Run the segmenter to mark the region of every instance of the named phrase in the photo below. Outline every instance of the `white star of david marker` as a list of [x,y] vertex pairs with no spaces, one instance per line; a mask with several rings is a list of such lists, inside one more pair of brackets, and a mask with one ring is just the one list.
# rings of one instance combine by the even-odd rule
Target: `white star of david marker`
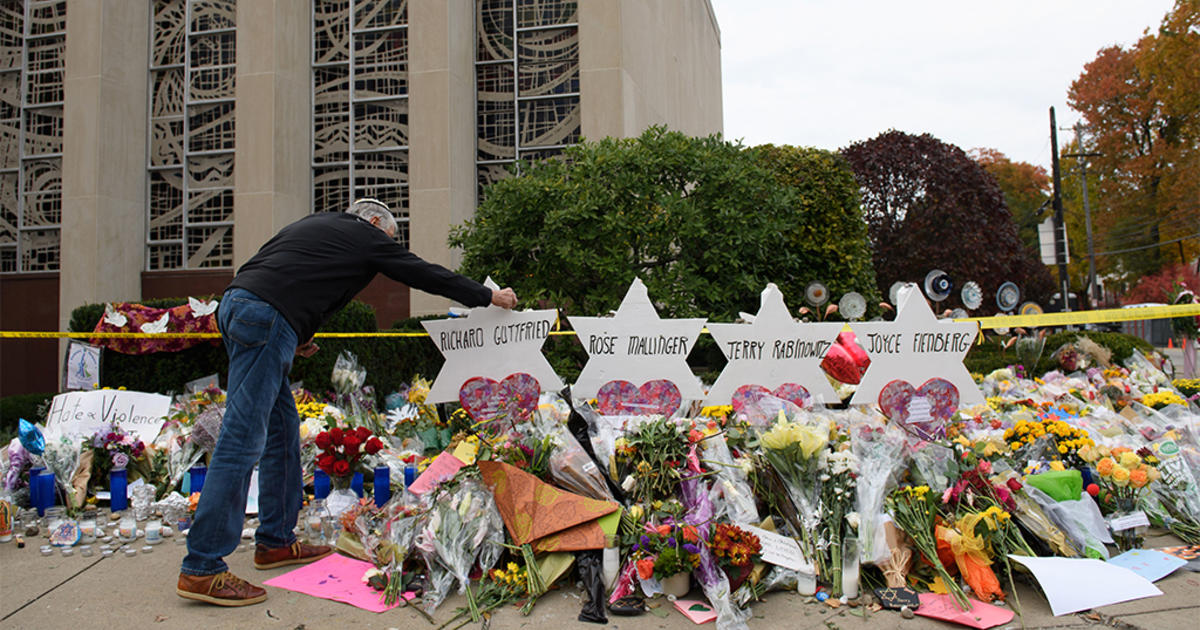
[[638,387],[651,380],[668,380],[675,384],[684,400],[699,400],[704,393],[685,360],[705,325],[705,318],[661,319],[648,297],[647,289],[640,279],[635,278],[614,317],[569,317],[569,321],[590,357],[572,390],[573,397],[580,399],[592,398],[605,383],[615,380],[629,381]]
[[785,383],[796,383],[805,387],[811,395],[825,402],[836,402],[839,398],[820,367],[820,363],[843,327],[843,323],[798,323],[792,317],[777,286],[772,283],[762,292],[760,308],[752,323],[708,323],[708,329],[728,361],[709,393],[706,405],[728,405],[735,390],[744,385],[757,384],[772,390]]
[[978,326],[972,322],[938,321],[918,289],[906,288],[901,290],[896,319],[891,322],[853,322],[851,327],[859,343],[869,355],[871,363],[851,400],[851,404],[869,404],[877,402],[880,391],[892,380],[901,379],[918,388],[930,378],[943,378],[958,388],[961,407],[985,403],[984,398],[962,361],[978,334]]
[[[432,386],[427,398],[430,403],[457,401],[462,384],[473,377],[485,377],[500,381],[514,373],[528,373],[537,379],[543,391],[559,391],[564,384],[540,351],[553,326],[558,313],[554,309],[542,310],[513,311],[492,305],[470,309],[466,317],[422,321],[423,325],[446,360]],[[500,289],[489,277],[483,284],[495,291]]]

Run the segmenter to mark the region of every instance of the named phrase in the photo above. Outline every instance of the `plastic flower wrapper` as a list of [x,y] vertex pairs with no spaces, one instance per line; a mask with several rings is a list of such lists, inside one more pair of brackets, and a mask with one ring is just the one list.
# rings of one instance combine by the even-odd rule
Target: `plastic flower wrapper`
[[941,441],[928,441],[918,440],[909,436],[906,453],[915,473],[930,489],[939,494],[951,485],[952,481],[957,475],[957,469],[954,449]]
[[1200,479],[1184,457],[1177,443],[1169,437],[1163,437],[1150,444],[1150,448],[1158,461],[1157,468],[1161,476],[1159,482],[1152,484],[1153,493],[1144,500],[1144,508],[1154,522],[1164,527],[1188,544],[1200,544]]
[[708,544],[712,529],[708,526],[714,519],[713,508],[704,479],[699,477],[692,477],[680,481],[680,498],[686,510],[683,519],[685,523],[696,527],[703,544],[699,546],[700,561],[693,573],[710,604],[717,613],[716,626],[719,630],[744,630],[752,613],[747,609],[739,608],[733,601],[728,578],[712,554]]
[[75,499],[77,490],[72,481],[79,462],[81,451],[81,442],[70,438],[64,435],[51,435],[45,439],[42,456],[47,470],[55,475],[55,482],[58,488],[62,491],[64,499],[63,503],[71,510],[78,506]]
[[889,550],[886,545],[877,545],[874,533],[880,529],[886,495],[898,484],[897,475],[903,470],[904,462],[902,455],[905,445],[905,432],[893,423],[883,425],[861,423],[851,428],[851,449],[858,458],[859,476],[857,482],[856,509],[860,520],[859,530],[860,558],[862,562],[879,563],[889,558]]
[[33,455],[23,447],[19,439],[13,438],[5,449],[7,468],[3,472],[3,490],[14,493],[27,485],[22,475],[33,465]]
[[439,491],[428,520],[416,537],[416,547],[422,554],[429,572],[429,586],[424,593],[423,602],[426,612],[432,613],[447,596],[455,580],[459,582],[459,593],[465,592],[470,580],[469,573],[478,560],[479,568],[489,570],[501,554],[498,544],[503,542],[503,525],[491,492],[482,482],[476,479],[464,478],[460,482],[444,484]]
[[[172,422],[168,422],[155,440],[154,445],[157,451],[166,454],[165,461],[168,478],[161,491],[160,499],[172,490],[178,487],[184,475],[203,458],[205,451],[202,446],[194,441],[191,436],[191,426]],[[215,409],[204,413],[221,413]]]
[[746,471],[734,459],[729,449],[724,433],[716,433],[707,436],[699,442],[702,460],[705,467],[715,473],[710,495],[714,508],[714,517],[719,521],[726,521],[739,525],[757,524],[760,520],[752,487],[747,478]]
[[338,403],[351,410],[353,415],[360,415],[373,412],[375,408],[373,388],[364,385],[367,374],[366,369],[360,366],[356,356],[348,350],[343,350],[336,360],[330,379],[331,384],[336,394]]
[[549,459],[549,477],[559,487],[580,495],[601,500],[614,500],[597,464],[561,422],[542,416],[535,424],[536,433],[552,439],[554,446]]
[[813,565],[819,567],[821,558],[819,544],[821,524],[825,514],[821,501],[821,476],[825,473],[821,460],[829,441],[830,427],[828,419],[810,414],[798,414],[794,420],[789,420],[781,413],[775,424],[759,433],[760,450],[763,456],[782,481],[799,519],[799,543],[804,557]]

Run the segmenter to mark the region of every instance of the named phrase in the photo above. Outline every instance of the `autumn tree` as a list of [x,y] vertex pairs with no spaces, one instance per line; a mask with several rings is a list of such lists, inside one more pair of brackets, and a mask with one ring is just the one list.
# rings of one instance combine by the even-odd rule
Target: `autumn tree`
[[799,309],[807,283],[823,280],[835,297],[852,289],[871,295],[875,282],[853,176],[841,156],[825,151],[775,147],[749,149],[716,136],[696,138],[655,126],[636,138],[589,141],[565,149],[562,158],[525,164],[519,176],[497,181],[488,190],[474,218],[452,231],[451,244],[463,249],[462,271],[474,277],[493,276],[500,284],[511,285],[526,303],[558,307],[568,314],[595,315],[617,307],[634,277],[642,278],[663,317],[701,316],[731,322],[740,311],[757,311],[762,289],[771,281],[778,285],[794,311]]
[[1037,226],[1047,215],[1045,211],[1051,192],[1051,180],[1045,168],[1020,161],[1013,161],[1000,151],[989,148],[976,148],[969,152],[970,156],[988,172],[1000,187],[1007,207],[1017,228],[1020,239],[1024,246],[1033,251],[1037,251],[1039,247]]
[[1069,105],[1083,115],[1088,129],[1085,148],[1101,153],[1089,166],[1097,171],[1094,217],[1103,270],[1131,281],[1159,269],[1164,263],[1194,260],[1200,247],[1200,87],[1200,0],[1178,0],[1155,33],[1148,32],[1130,48],[1115,46],[1102,49],[1068,90]]
[[[970,279],[980,284],[986,296],[991,296],[1005,280],[1016,282],[1028,298],[1044,302],[1054,285],[1045,267],[1023,246],[999,185],[984,169],[959,148],[925,134],[917,136],[893,130],[843,149],[859,184],[874,257],[876,277],[883,292],[895,281],[921,282],[930,269],[938,268],[950,274],[960,286]],[[993,300],[985,299],[983,311],[995,311]],[[944,304],[954,306],[960,304],[957,292]]]

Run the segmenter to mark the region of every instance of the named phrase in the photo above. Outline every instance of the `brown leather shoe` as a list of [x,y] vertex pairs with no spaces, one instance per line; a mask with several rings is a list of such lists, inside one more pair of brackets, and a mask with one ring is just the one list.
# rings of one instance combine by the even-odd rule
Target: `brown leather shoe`
[[227,571],[219,574],[200,576],[196,576],[180,573],[176,593],[181,597],[222,606],[243,606],[255,604],[264,601],[267,597],[266,591],[262,588],[249,583]]
[[309,563],[329,555],[333,550],[327,545],[309,545],[296,541],[289,546],[280,548],[270,548],[260,544],[256,545],[254,560],[254,566],[258,569],[269,569],[288,565]]

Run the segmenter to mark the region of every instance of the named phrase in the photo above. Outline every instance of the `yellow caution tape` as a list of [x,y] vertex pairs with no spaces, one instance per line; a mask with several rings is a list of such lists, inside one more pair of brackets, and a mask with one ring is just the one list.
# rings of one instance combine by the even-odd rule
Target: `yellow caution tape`
[[955,319],[959,322],[977,322],[983,329],[1026,327],[1059,326],[1126,321],[1173,318],[1200,315],[1200,304],[1185,304],[1181,305],[1140,307],[1132,308],[1108,309],[1029,315],[999,316]]
[[[1095,323],[1159,319],[1200,315],[1200,304],[1186,304],[1180,305],[1111,309],[1030,315],[998,316],[954,319],[958,322],[974,322],[984,329],[1027,327],[1062,326]],[[110,339],[137,338],[173,339],[220,339],[220,333],[153,333],[131,332],[69,332],[47,331],[0,331],[0,338],[34,338]],[[316,333],[316,338],[398,338],[429,337],[427,332],[379,332],[328,332]],[[574,331],[554,330],[549,335],[575,335]]]

